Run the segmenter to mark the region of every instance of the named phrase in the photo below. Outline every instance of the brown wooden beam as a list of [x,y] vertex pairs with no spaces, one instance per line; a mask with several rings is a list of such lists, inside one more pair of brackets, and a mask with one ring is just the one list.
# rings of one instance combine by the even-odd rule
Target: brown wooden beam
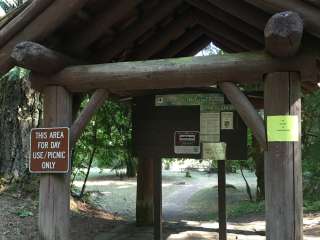
[[187,57],[196,55],[199,52],[203,49],[209,44],[211,40],[206,36],[202,36],[200,37],[185,48],[183,50],[179,51],[179,53],[174,56],[176,57]]
[[1,47],[5,44],[18,33],[25,27],[39,14],[50,5],[53,1],[54,0],[34,0],[17,16],[14,18],[9,22],[2,28],[0,26],[0,47]]
[[177,17],[170,23],[162,28],[157,30],[155,34],[149,39],[142,43],[137,47],[135,47],[133,52],[130,57],[130,59],[135,60],[144,60],[148,59],[153,55],[160,51],[166,47],[170,41],[174,40],[181,36],[186,30],[189,26],[190,28],[195,25],[196,21],[193,17],[191,11],[187,11],[181,15]]
[[165,0],[158,4],[153,10],[146,13],[142,16],[134,23],[126,29],[122,31],[114,37],[113,41],[107,45],[105,47],[102,52],[99,53],[94,56],[97,60],[102,60],[100,61],[108,62],[114,57],[119,54],[125,49],[127,48],[142,35],[148,30],[172,12],[177,7],[181,4],[182,0]]
[[66,20],[80,9],[89,0],[69,0],[67,4],[65,0],[55,0],[50,6],[43,11],[30,23],[27,26],[0,49],[0,74],[4,74],[8,72],[14,65],[14,64],[10,56],[13,49],[19,42],[26,41],[40,41],[42,40],[55,30]]
[[78,32],[74,33],[70,40],[66,44],[68,49],[69,47],[74,52],[78,52],[88,47],[98,39],[115,24],[127,16],[142,0],[120,0],[118,1],[114,1],[111,5],[107,7],[105,11],[95,16],[91,21],[89,25],[84,27],[84,29]]
[[271,55],[278,57],[290,57],[296,55],[298,52],[301,44],[304,28],[303,20],[301,18],[297,13],[286,11],[288,12],[282,12],[274,15],[268,22],[265,29],[264,33],[265,37],[266,49]]
[[224,24],[224,23],[213,18],[207,14],[199,10],[194,10],[194,14],[197,19],[199,24],[217,35],[219,35],[224,38],[230,41],[235,43],[245,49],[259,50],[263,49],[263,46],[257,42],[248,37],[242,33]]
[[108,96],[108,92],[104,89],[100,89],[95,91],[91,98],[89,102],[86,106],[82,111],[74,123],[72,124],[71,129],[70,144],[72,148],[76,142],[79,138],[83,132],[86,126],[89,122],[94,114],[98,109],[99,107],[103,105]]
[[235,0],[208,0],[211,4],[238,18],[250,25],[254,26],[258,29],[264,29],[265,25],[269,18],[269,15],[258,8],[255,7],[250,4],[246,3],[242,0],[243,1]]
[[261,81],[264,74],[269,72],[280,71],[299,71],[306,81],[313,81],[316,79],[315,60],[313,57],[306,57],[302,56],[294,58],[290,58],[285,61],[279,59],[275,59],[261,52],[256,53],[252,52],[251,53],[233,54],[227,54],[220,56],[196,57],[147,61],[115,63],[95,65],[79,66],[67,67],[56,75],[45,77],[35,74],[31,80],[33,86],[39,85],[42,86],[55,84],[64,86],[72,92],[84,92],[96,89],[107,89],[111,91],[128,90],[173,88],[194,87],[201,87],[210,86],[218,82],[233,81],[244,83]]
[[[310,33],[318,37],[320,37],[320,28],[319,13],[320,13],[319,9],[314,7],[314,6],[307,4],[302,1],[290,0],[283,1],[273,0],[244,0],[247,2],[262,9],[269,11],[271,13],[286,11],[290,10],[298,13],[302,16],[305,23],[305,26],[309,33]],[[221,1],[216,1],[219,2]]]
[[247,126],[252,129],[254,135],[260,144],[261,147],[266,150],[267,148],[266,133],[263,120],[261,116],[257,112],[254,107],[248,99],[234,83],[226,82],[218,84],[222,91],[226,96],[235,108]]
[[47,48],[37,43],[33,42],[22,42],[17,44],[11,53],[11,57],[14,61],[17,66],[32,70],[32,71],[40,73],[49,74],[55,73],[63,69],[64,67],[83,63],[83,62]]
[[162,51],[152,56],[152,59],[157,59],[174,57],[175,56],[184,49],[199,38],[199,37],[203,35],[203,30],[199,27],[197,26],[187,30],[182,36],[175,40],[170,42],[166,48]]
[[191,6],[195,7],[211,16],[212,17],[222,22],[232,28],[235,29],[240,32],[251,38],[261,44],[264,44],[263,32],[262,32],[258,29],[244,22],[240,19],[234,16],[229,14],[221,9],[218,8],[211,4],[206,0],[199,1],[197,0],[187,0],[187,1]]

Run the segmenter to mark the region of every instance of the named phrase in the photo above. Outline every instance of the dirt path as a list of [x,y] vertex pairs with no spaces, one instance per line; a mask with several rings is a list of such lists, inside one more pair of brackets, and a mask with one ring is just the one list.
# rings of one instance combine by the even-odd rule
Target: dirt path
[[[113,215],[101,210],[93,208],[89,205],[82,203],[72,201],[71,228],[71,240],[142,240],[153,240],[153,235],[152,228],[136,228],[134,224],[120,219]],[[38,240],[37,221],[37,202],[27,197],[13,194],[2,194],[0,196],[0,240]],[[218,223],[211,221],[202,222],[196,221],[178,221],[176,222],[168,222],[164,223],[164,235],[166,240],[218,240]],[[230,220],[228,226],[228,240],[265,240],[264,232],[265,224],[263,220],[263,216],[251,215],[240,218]],[[320,240],[320,213],[306,214],[304,220],[305,240]]]

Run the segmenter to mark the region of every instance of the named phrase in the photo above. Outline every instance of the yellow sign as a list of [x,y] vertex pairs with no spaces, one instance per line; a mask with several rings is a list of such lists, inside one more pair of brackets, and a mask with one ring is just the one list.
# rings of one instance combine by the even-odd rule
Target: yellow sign
[[299,141],[299,121],[298,116],[268,116],[267,119],[267,132],[268,142],[295,142]]

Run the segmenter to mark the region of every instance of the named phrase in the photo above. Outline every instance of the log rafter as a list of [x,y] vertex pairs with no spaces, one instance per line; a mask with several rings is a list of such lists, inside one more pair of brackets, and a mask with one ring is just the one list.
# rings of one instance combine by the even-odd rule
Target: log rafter
[[106,62],[110,61],[112,58],[121,53],[124,49],[128,48],[131,44],[141,36],[149,29],[151,28],[160,21],[172,12],[182,3],[182,0],[167,0],[164,2],[162,2],[158,5],[152,10],[146,13],[142,16],[135,22],[127,28],[115,36],[112,42],[107,45],[103,50],[103,51],[97,54],[93,57],[97,60],[102,60]]
[[71,38],[66,44],[68,48],[72,49],[72,51],[77,52],[91,45],[95,41],[101,37],[107,30],[108,32],[113,25],[118,22],[129,14],[135,6],[136,6],[143,0],[121,0],[115,2],[110,6],[103,12],[93,18],[90,23],[83,31],[75,33]]
[[131,55],[130,59],[139,60],[145,60],[149,58],[153,55],[165,48],[169,42],[178,38],[185,32],[187,28],[193,27],[196,23],[196,21],[192,14],[191,10],[189,10],[184,13],[176,18],[170,23],[157,31],[150,39],[148,39],[139,46],[134,48],[134,50]]
[[258,29],[244,22],[240,19],[218,8],[207,1],[205,0],[201,1],[193,0],[187,0],[187,3],[192,6],[206,13],[212,17],[224,23],[230,27],[235,29],[240,32],[241,32],[261,44],[264,44],[263,33]]
[[216,35],[220,35],[221,37],[237,44],[243,48],[246,49],[258,50],[263,48],[262,45],[248,37],[242,33],[226,25],[222,22],[213,18],[207,14],[199,10],[195,10],[194,13],[195,17],[196,17],[199,24],[210,31],[215,33]]

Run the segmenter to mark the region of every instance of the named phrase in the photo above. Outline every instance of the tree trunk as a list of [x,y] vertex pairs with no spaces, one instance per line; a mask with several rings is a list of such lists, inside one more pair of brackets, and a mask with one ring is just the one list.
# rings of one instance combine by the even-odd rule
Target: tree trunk
[[31,128],[39,126],[39,121],[41,114],[41,103],[39,94],[30,89],[25,78],[20,78],[20,73],[18,69],[17,71],[3,77],[0,81],[0,147],[0,174],[11,178],[13,177],[18,178],[24,173],[28,166],[29,152],[29,134]]

